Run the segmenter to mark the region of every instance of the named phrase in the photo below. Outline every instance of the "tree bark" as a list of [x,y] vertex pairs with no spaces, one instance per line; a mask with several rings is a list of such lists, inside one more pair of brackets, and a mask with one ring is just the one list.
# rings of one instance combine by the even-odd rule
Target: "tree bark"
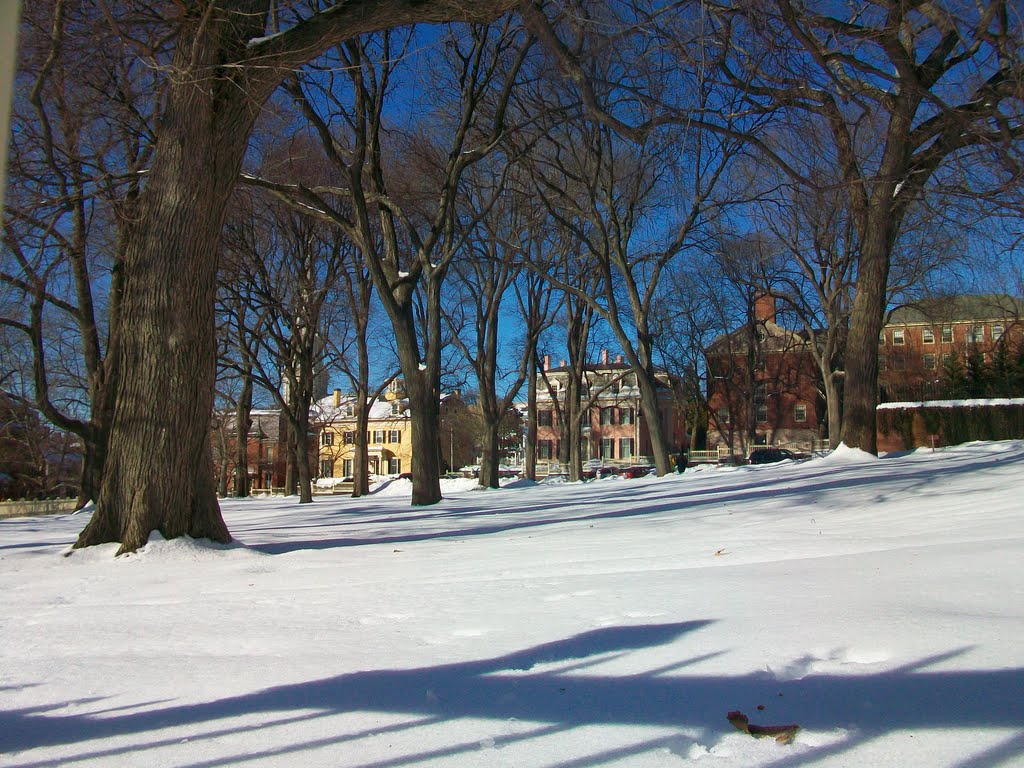
[[78,538],[75,547],[120,541],[119,553],[134,551],[145,545],[154,530],[169,538],[185,535],[225,542],[232,540],[217,504],[208,431],[213,402],[215,369],[214,306],[218,244],[227,202],[239,171],[258,106],[250,103],[241,85],[218,74],[230,30],[243,39],[233,39],[236,48],[261,27],[259,20],[240,30],[196,18],[182,28],[182,39],[191,41],[177,50],[171,68],[180,75],[170,86],[160,129],[159,150],[139,200],[138,221],[127,242],[124,264],[125,277],[120,314],[122,372],[116,390],[111,438],[96,513]]

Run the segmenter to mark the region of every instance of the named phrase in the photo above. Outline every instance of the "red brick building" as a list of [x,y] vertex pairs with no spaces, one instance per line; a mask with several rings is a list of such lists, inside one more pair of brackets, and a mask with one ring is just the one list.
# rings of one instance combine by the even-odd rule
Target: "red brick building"
[[[881,401],[940,399],[950,394],[950,377],[975,365],[992,366],[1002,354],[1013,363],[1018,363],[1024,336],[1024,300],[1004,295],[968,295],[926,300],[894,310],[879,339],[879,381]],[[1000,392],[999,396],[1024,395],[1024,392]],[[974,397],[996,393],[974,392]]]
[[[650,433],[640,408],[640,396],[635,374],[620,355],[612,362],[606,350],[602,350],[600,362],[587,365],[584,376],[584,402],[593,393],[595,401],[585,418],[581,440],[581,454],[584,461],[599,461],[603,464],[639,464],[654,463]],[[658,372],[658,397],[662,431],[669,450],[674,452],[688,445],[684,414],[678,406],[673,387],[675,383],[667,372]],[[539,374],[538,389],[537,459],[539,463],[558,462],[560,431],[551,393]],[[571,371],[563,365],[551,369],[549,357],[545,357],[545,374],[554,391],[554,397],[562,398]]]
[[756,299],[753,327],[739,329],[716,339],[706,352],[708,380],[708,405],[709,413],[708,446],[736,455],[746,455],[753,445],[776,445],[808,449],[821,435],[820,414],[823,406],[818,384],[819,376],[813,352],[805,336],[777,325],[775,299],[767,295]]

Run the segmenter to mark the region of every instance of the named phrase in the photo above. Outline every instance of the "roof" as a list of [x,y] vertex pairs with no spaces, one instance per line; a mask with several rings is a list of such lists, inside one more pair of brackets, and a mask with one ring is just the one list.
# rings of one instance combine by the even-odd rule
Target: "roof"
[[[339,405],[335,406],[334,395],[332,394],[319,400],[313,405],[312,409],[317,421],[325,422],[342,421],[353,418],[346,413],[347,408],[355,405],[356,399],[354,395],[346,394],[340,397]],[[371,405],[368,419],[375,420],[402,419],[409,419],[409,402],[407,398],[399,398],[392,401],[379,396]],[[401,403],[403,407],[400,415],[392,415],[392,402]]]
[[887,324],[895,325],[926,324],[1008,319],[1020,320],[1024,318],[1024,299],[1014,297],[1004,294],[973,294],[966,295],[939,297],[931,297],[898,308],[893,311]]
[[[761,346],[763,352],[780,352],[793,351],[806,347],[808,343],[805,334],[789,330],[771,321],[758,321],[758,326],[764,329],[766,337]],[[751,340],[748,328],[744,327],[716,338],[705,353],[709,356],[720,355],[733,355],[745,353],[748,349]]]

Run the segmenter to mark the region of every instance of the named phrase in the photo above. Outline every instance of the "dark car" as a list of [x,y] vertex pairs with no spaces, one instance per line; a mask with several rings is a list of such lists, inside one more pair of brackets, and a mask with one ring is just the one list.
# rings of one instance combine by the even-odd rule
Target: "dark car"
[[799,460],[809,458],[809,454],[790,451],[790,450],[782,448],[760,448],[752,450],[748,459],[748,463],[753,465],[760,464],[767,464],[779,462],[787,460]]
[[620,476],[631,479],[648,476],[655,471],[655,467],[646,465],[636,465],[634,466],[626,467],[620,472]]

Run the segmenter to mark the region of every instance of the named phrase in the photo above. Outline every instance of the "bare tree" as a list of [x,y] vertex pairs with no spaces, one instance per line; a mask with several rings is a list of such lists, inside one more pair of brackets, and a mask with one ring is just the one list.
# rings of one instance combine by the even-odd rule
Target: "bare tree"
[[[457,313],[460,319],[455,323],[461,328],[469,327],[471,334],[453,332],[452,339],[473,369],[478,387],[478,407],[484,432],[479,480],[483,487],[498,488],[502,430],[506,427],[510,410],[531,372],[541,335],[552,322],[553,294],[548,284],[524,266],[524,261],[551,263],[555,255],[547,250],[548,239],[544,237],[544,211],[520,192],[508,188],[480,223],[468,244],[469,253],[454,265],[455,282],[460,291],[458,304],[449,315]],[[521,323],[523,334],[511,359],[510,371],[503,371],[503,361],[511,344],[508,326],[512,324],[507,306],[514,295],[517,305],[516,322]],[[470,182],[487,187],[485,180],[475,176]],[[483,200],[490,200],[494,193],[482,194]]]
[[668,98],[677,94],[646,92],[636,100],[648,107],[625,115],[612,109],[584,65],[593,51],[564,41],[572,38],[573,13],[549,18],[537,4],[521,8],[527,25],[558,55],[558,64],[572,79],[591,115],[621,134],[639,141],[659,125],[676,122],[735,137],[776,164],[795,181],[814,187],[802,168],[802,157],[773,142],[771,131],[751,130],[750,122],[766,119],[777,125],[819,122],[830,139],[828,153],[847,196],[860,245],[847,351],[843,439],[848,445],[875,452],[875,406],[877,398],[877,338],[883,323],[893,251],[913,206],[936,195],[963,194],[993,202],[1011,189],[1020,172],[1024,20],[1006,0],[953,7],[874,0],[853,8],[803,0],[759,0],[676,5],[671,11],[626,5],[643,36],[657,36],[680,63],[680,74],[710,78],[743,98],[742,121],[735,122],[736,112],[695,111],[687,100]]
[[173,49],[166,56],[141,42],[132,23],[139,6],[107,7],[109,27],[118,33],[120,56],[153,56],[164,85],[160,102],[159,138],[124,245],[120,359],[124,375],[118,378],[104,477],[95,514],[75,544],[80,547],[117,540],[123,552],[137,550],[155,529],[170,538],[185,534],[222,541],[231,539],[217,505],[207,430],[213,402],[216,347],[213,336],[218,244],[228,200],[238,176],[250,134],[263,104],[286,75],[339,40],[415,22],[489,21],[507,10],[509,4],[499,1],[469,4],[436,0],[420,4],[374,0],[356,5],[336,3],[299,18],[300,5],[288,4],[281,12],[272,0],[186,0],[164,9]]
[[[438,479],[440,448],[438,426],[443,345],[441,303],[443,282],[474,223],[458,220],[458,201],[465,172],[497,149],[504,133],[507,105],[532,42],[509,23],[493,27],[477,26],[462,34],[452,29],[445,45],[448,69],[435,72],[435,80],[446,79],[445,100],[432,115],[435,124],[403,135],[393,126],[394,135],[404,138],[399,147],[385,145],[384,107],[390,78],[399,59],[388,35],[346,44],[335,51],[350,81],[348,90],[335,91],[335,80],[307,75],[303,83],[294,82],[290,91],[322,145],[324,157],[348,186],[308,188],[253,179],[295,204],[314,209],[341,229],[357,244],[378,296],[392,324],[405,390],[409,398],[413,453],[413,505],[431,504],[441,499]],[[332,122],[347,127],[348,134],[337,135],[331,130]],[[400,152],[404,168],[403,175],[392,170]],[[493,199],[478,207],[480,217],[493,205]],[[420,296],[424,310],[419,320],[416,312]],[[314,100],[306,90],[318,92]]]

